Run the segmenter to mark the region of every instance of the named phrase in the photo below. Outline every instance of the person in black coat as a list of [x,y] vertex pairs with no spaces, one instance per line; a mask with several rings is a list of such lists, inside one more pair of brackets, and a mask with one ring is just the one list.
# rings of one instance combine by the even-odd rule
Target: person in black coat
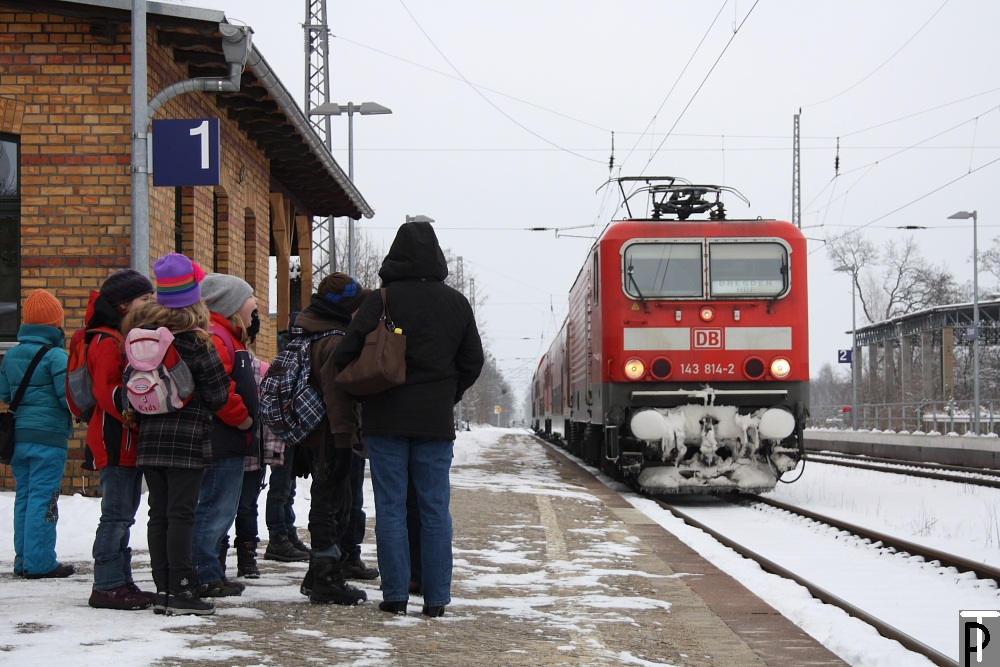
[[[425,616],[440,616],[449,602],[452,567],[452,531],[449,474],[455,436],[453,407],[478,378],[484,362],[483,348],[472,308],[465,296],[445,283],[449,268],[432,227],[427,222],[408,222],[401,226],[379,271],[393,325],[406,335],[406,383],[362,400],[362,431],[369,454],[376,508],[376,537],[383,596],[380,610],[405,614],[410,577],[406,503],[408,483],[412,480],[421,519],[421,558]],[[355,316],[333,358],[339,370],[361,354],[365,337],[378,324],[383,308],[381,291],[374,291]]]

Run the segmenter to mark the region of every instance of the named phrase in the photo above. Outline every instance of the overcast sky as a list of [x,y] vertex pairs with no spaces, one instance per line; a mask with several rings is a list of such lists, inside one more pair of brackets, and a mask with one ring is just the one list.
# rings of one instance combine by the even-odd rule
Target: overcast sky
[[[992,0],[683,1],[653,0],[477,0],[329,0],[331,101],[342,103],[373,101],[393,109],[390,116],[354,116],[354,181],[377,214],[358,226],[386,246],[407,214],[434,217],[442,245],[461,257],[487,302],[478,314],[498,363],[516,389],[523,392],[538,361],[566,315],[566,295],[595,236],[618,211],[618,201],[599,188],[608,178],[614,132],[614,175],[670,175],[737,188],[751,201],[749,207],[730,197],[728,215],[792,219],[792,117],[801,107],[803,227],[810,240],[811,374],[850,345],[851,295],[849,276],[832,271],[823,240],[861,227],[877,244],[912,233],[929,262],[949,265],[959,281],[971,283],[972,222],[945,220],[957,210],[979,210],[979,250],[991,246],[1000,222],[1000,54],[996,44],[1000,4]],[[200,0],[183,4],[222,10],[231,22],[244,22],[254,28],[254,43],[304,109],[304,30],[308,0]],[[333,155],[347,171],[347,118],[333,118]],[[524,231],[538,226],[563,228],[562,233]],[[901,232],[901,225],[919,225],[928,229]],[[839,137],[839,175],[833,170]],[[982,273],[983,289],[995,281]]]

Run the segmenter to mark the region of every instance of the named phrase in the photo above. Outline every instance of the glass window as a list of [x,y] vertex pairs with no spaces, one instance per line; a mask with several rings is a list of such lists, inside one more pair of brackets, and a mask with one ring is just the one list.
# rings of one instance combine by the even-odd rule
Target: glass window
[[10,342],[16,340],[19,320],[20,278],[20,210],[19,187],[19,145],[16,139],[0,134],[0,341]]
[[626,293],[634,298],[697,297],[703,296],[703,280],[702,243],[666,242],[636,243],[628,246],[625,251],[624,262],[624,284]]
[[783,293],[787,286],[788,251],[782,244],[771,242],[738,242],[720,243],[716,242],[709,245],[709,271],[711,296],[715,298],[726,297],[775,297]]

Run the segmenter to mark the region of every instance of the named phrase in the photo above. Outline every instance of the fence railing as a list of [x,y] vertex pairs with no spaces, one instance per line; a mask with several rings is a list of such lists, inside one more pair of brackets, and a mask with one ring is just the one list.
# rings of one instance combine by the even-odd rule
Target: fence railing
[[[810,406],[810,418],[807,426],[817,427],[904,432],[943,433],[957,433],[961,435],[971,432],[974,410],[972,401],[926,401],[918,403],[891,403],[858,405],[855,413],[841,405],[833,406]],[[981,434],[1000,434],[1000,404],[988,402],[981,405],[979,414]]]

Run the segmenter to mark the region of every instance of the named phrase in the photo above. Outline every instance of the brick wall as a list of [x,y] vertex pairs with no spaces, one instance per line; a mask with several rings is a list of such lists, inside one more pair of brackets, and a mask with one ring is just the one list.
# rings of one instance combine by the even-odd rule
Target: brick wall
[[[131,192],[131,60],[128,28],[121,30],[115,44],[100,43],[90,35],[89,25],[81,19],[44,13],[0,9],[0,131],[21,136],[22,251],[22,299],[37,287],[53,291],[65,304],[67,334],[82,326],[89,294],[113,271],[130,266]],[[157,118],[221,118],[222,180],[221,186],[186,188],[183,193],[183,251],[211,271],[213,256],[213,202],[216,194],[224,204],[220,228],[220,269],[251,282],[263,307],[268,301],[269,162],[258,147],[215,105],[213,94],[191,93],[174,98],[159,111]],[[150,254],[152,261],[175,249],[176,194],[173,188],[150,188]],[[155,29],[148,32],[149,95],[190,76],[171,61],[169,50],[157,45]],[[97,474],[83,470],[82,427],[72,442],[63,492],[92,492],[97,484]],[[257,345],[261,357],[270,358],[276,344],[271,318],[262,318],[263,329]],[[6,466],[0,466],[0,489],[14,486]]]

